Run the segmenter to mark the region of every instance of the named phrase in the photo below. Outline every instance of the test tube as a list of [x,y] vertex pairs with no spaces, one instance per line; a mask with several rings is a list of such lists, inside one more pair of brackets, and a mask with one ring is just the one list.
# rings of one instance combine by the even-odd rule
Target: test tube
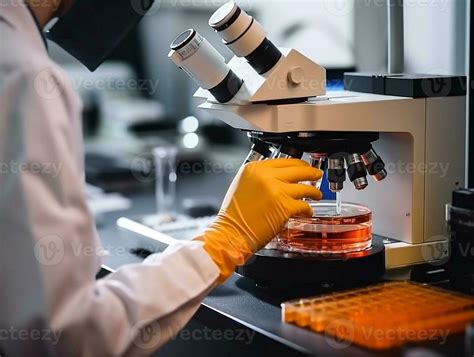
[[160,221],[172,221],[175,211],[174,207],[176,195],[176,187],[177,175],[176,171],[177,159],[176,161],[177,153],[177,147],[158,147],[153,150],[155,160],[156,180],[156,210]]

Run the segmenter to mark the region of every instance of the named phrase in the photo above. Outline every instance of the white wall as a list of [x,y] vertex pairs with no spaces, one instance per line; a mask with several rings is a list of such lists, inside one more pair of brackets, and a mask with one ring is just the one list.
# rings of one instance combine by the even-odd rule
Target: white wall
[[405,60],[406,72],[419,73],[448,74],[465,74],[466,10],[466,0],[405,0],[404,18],[405,22]]
[[[358,0],[254,0],[253,5],[258,20],[265,28],[270,39],[279,46],[296,48],[309,57],[328,68],[354,67],[354,2]],[[291,29],[295,30],[289,35]]]

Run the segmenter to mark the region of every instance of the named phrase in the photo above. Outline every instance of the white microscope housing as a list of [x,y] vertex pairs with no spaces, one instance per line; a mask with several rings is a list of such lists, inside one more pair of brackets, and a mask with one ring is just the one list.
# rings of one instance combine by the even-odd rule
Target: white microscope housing
[[[345,91],[326,92],[326,72],[324,68],[294,49],[278,48],[282,56],[265,73],[258,73],[250,60],[240,53],[228,63],[228,67],[243,83],[228,102],[220,102],[206,89],[200,88],[194,95],[203,101],[198,107],[233,127],[249,132],[249,135],[277,148],[282,145],[293,146],[304,152],[314,153],[320,150],[318,144],[319,132],[336,138],[340,135],[367,137],[369,142],[385,163],[386,178],[379,183],[369,179],[367,187],[357,189],[346,182],[343,192],[344,201],[361,203],[371,208],[373,215],[373,233],[379,237],[385,248],[385,270],[399,272],[420,264],[431,263],[434,268],[449,257],[449,245],[445,222],[445,206],[450,200],[452,191],[465,186],[466,78],[452,76],[347,74],[345,78]],[[229,15],[231,5],[227,4],[226,15],[220,14],[221,18]]]

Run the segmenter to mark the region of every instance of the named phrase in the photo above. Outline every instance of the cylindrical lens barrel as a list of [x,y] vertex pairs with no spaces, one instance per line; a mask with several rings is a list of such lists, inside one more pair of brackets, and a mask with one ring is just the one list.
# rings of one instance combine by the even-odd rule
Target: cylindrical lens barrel
[[270,149],[270,145],[262,141],[257,139],[253,139],[253,144],[250,151],[245,160],[244,163],[245,164],[250,162],[259,161],[266,159],[270,157],[272,153]]
[[292,158],[301,159],[304,153],[304,152],[298,149],[291,147],[282,145],[279,149],[279,152],[277,158]]
[[329,187],[332,192],[340,192],[343,188],[343,184],[346,178],[346,172],[344,164],[344,158],[329,158],[328,163],[327,176],[329,184]]
[[245,57],[249,63],[259,75],[267,72],[275,66],[282,56],[282,54],[279,50],[271,41],[267,39],[265,31],[261,25],[233,2],[228,2],[220,7],[211,17],[208,24],[220,35],[225,45],[227,45],[236,56],[241,57]]
[[346,160],[348,177],[353,184],[356,189],[360,190],[364,189],[369,185],[366,177],[367,172],[364,164],[361,157],[359,153],[354,153],[346,156],[345,159]]
[[387,172],[385,169],[385,165],[382,159],[378,155],[372,147],[369,151],[361,155],[361,157],[366,167],[369,174],[373,177],[375,181],[381,181],[387,177]]
[[243,81],[228,67],[223,57],[209,42],[193,29],[188,29],[176,37],[170,46],[171,50],[168,56],[176,65],[187,73],[190,77],[194,79],[199,86],[207,90],[221,103],[226,103],[232,99],[242,86]]
[[[316,168],[322,171],[323,175],[327,165],[327,158],[326,154],[311,154],[309,158],[309,162],[311,166],[311,167]],[[307,182],[308,185],[313,186],[319,189],[320,189],[322,181],[322,176],[320,180],[315,181],[311,181]]]

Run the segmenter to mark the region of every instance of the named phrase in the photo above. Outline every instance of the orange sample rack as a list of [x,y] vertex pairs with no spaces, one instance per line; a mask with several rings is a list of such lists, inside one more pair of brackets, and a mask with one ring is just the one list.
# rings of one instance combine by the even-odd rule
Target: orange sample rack
[[350,291],[335,293],[323,296],[290,301],[282,304],[282,318],[284,322],[291,323],[331,337],[349,344],[352,343],[372,349],[386,349],[399,346],[406,342],[415,342],[440,339],[450,334],[464,331],[466,324],[474,320],[474,298],[469,296],[442,289],[411,282],[389,282]]

